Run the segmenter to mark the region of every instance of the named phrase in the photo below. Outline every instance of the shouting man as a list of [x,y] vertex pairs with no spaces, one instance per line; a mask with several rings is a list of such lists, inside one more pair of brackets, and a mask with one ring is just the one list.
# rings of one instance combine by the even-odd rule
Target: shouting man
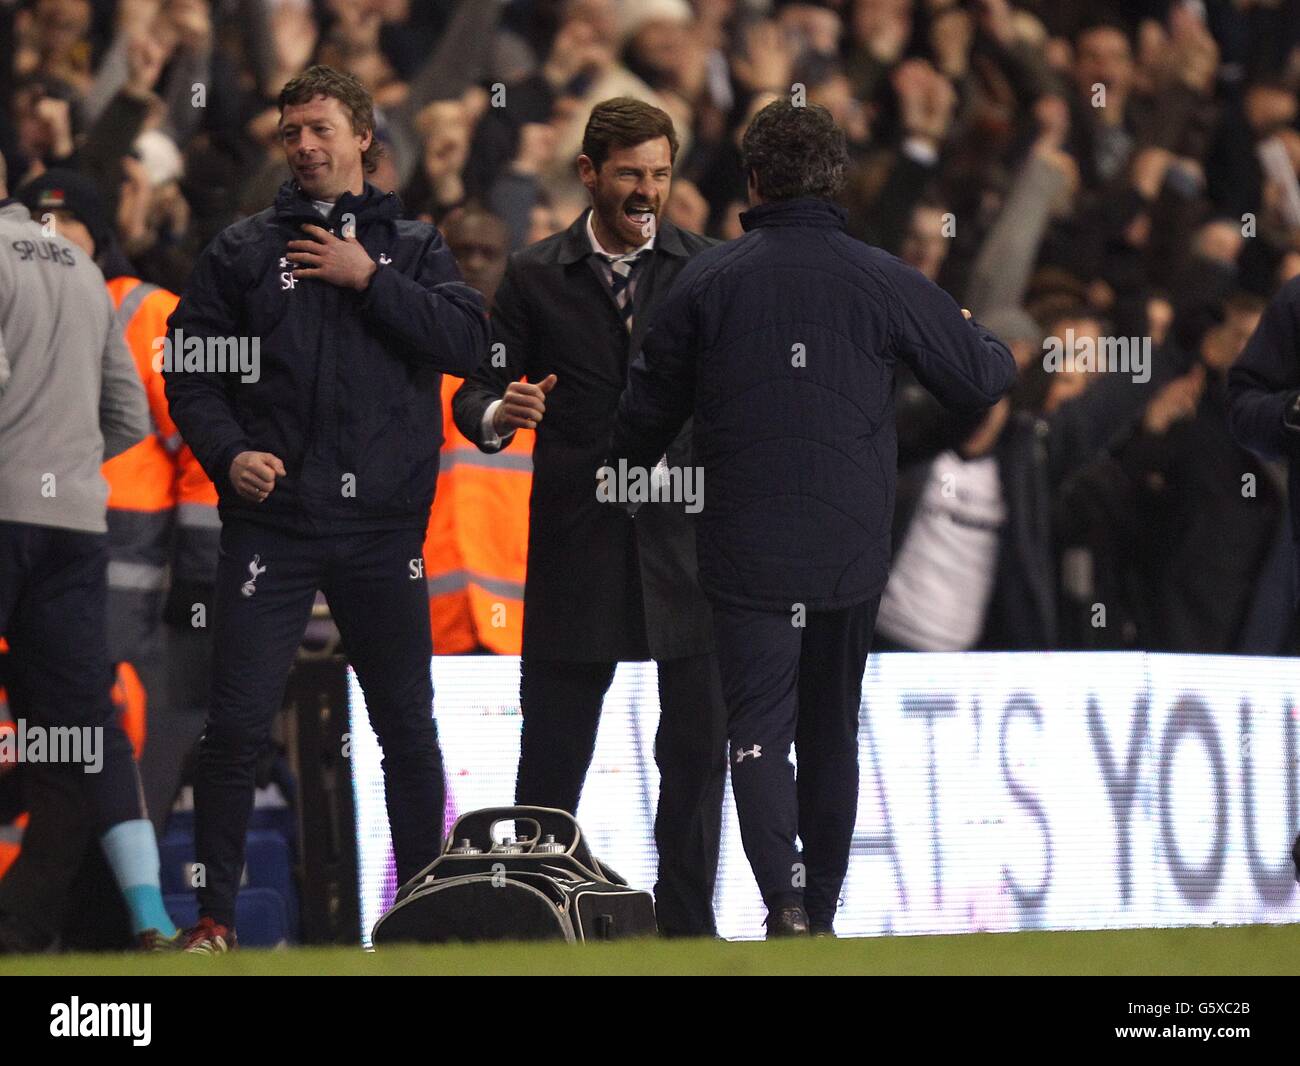
[[[523,724],[516,802],[575,811],[594,749],[602,703],[620,661],[657,661],[661,714],[655,750],[661,778],[655,833],[660,862],[656,901],[660,930],[667,935],[711,935],[715,929],[712,907],[725,773],[723,708],[707,604],[697,581],[688,501],[647,503],[635,515],[600,504],[592,474],[601,458],[631,357],[636,353],[662,294],[691,257],[714,242],[675,227],[660,215],[670,192],[677,138],[668,114],[631,97],[598,103],[586,127],[578,169],[593,204],[566,230],[512,256],[496,299],[492,323],[492,355],[460,389],[453,404],[457,427],[486,452],[504,447],[519,427],[536,428],[524,610],[520,696]],[[668,450],[669,464],[689,464],[689,438],[683,434]]]

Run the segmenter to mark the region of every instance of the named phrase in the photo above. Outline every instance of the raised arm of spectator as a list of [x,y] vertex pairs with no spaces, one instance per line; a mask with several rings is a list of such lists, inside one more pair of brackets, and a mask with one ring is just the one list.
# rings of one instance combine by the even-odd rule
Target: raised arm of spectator
[[151,31],[162,7],[159,0],[119,0],[115,14],[116,22],[113,39],[100,62],[92,85],[83,102],[83,116],[87,123],[94,123],[117,94],[124,89],[138,90],[138,84],[132,85],[138,74],[135,68],[140,42],[147,42],[164,54],[143,91],[152,90],[166,58],[166,53]]
[[480,82],[486,73],[493,39],[505,5],[472,0],[457,0],[456,7],[428,60],[410,80],[407,99],[394,111],[393,120],[412,128],[416,116],[425,105],[435,100],[459,98],[467,88]]
[[1078,167],[1062,147],[1068,127],[1068,106],[1060,97],[1044,97],[1036,107],[1042,131],[1014,183],[998,217],[981,244],[968,281],[966,303],[976,317],[985,316],[992,311],[1021,305],[1055,202],[1064,193],[1079,184]]

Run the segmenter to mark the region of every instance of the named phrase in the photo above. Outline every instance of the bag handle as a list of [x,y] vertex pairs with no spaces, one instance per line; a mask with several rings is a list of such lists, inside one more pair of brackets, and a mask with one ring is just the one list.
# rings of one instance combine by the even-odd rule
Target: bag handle
[[[548,834],[569,853],[590,867],[591,861],[578,824],[571,814],[559,809],[528,806],[486,808],[469,812],[458,818],[451,831],[446,848],[455,847],[462,839],[468,839],[472,845],[488,853],[496,842],[493,830],[503,822],[514,822],[517,841],[523,845],[526,852],[531,851]],[[527,826],[531,835],[521,838],[518,833],[520,824]]]

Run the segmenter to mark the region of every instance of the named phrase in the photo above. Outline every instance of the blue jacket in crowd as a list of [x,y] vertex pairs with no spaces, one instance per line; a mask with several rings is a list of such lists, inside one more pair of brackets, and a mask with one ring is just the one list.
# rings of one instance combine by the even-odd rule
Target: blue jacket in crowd
[[[168,325],[169,361],[163,372],[172,419],[219,491],[222,518],[239,517],[309,534],[425,526],[434,493],[442,435],[441,371],[467,376],[486,355],[488,324],[481,295],[465,284],[450,252],[433,225],[401,219],[399,199],[367,184],[361,196],[343,195],[325,219],[292,181],[281,188],[273,207],[227,227],[205,250]],[[287,242],[305,238],[303,223],[320,225],[337,235],[348,228],[380,267],[363,293],[315,279],[293,277]],[[238,498],[228,477],[231,461],[245,450],[270,452],[280,458],[288,471],[263,503]],[[256,352],[243,366],[219,366],[222,349],[232,354]]]
[[960,411],[994,404],[1015,378],[1015,363],[1006,346],[971,320],[943,290],[893,256],[847,235],[843,210],[825,200],[803,199],[763,204],[741,215],[745,236],[695,256],[674,283],[631,369],[609,448],[613,465],[653,466],[686,419],[694,415],[695,462],[703,471],[703,508],[696,517],[700,579],[714,600],[762,610],[835,610],[863,602],[882,592],[888,575],[897,450],[892,393],[895,363],[901,358],[945,405]]

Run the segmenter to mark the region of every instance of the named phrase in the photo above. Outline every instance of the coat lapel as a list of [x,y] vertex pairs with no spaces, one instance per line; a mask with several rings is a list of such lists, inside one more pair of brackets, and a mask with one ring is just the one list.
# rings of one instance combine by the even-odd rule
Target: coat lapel
[[633,319],[629,350],[633,355],[639,351],[649,325],[660,298],[662,290],[666,289],[665,280],[669,282],[676,272],[674,262],[657,246],[644,266],[635,291],[633,305]]
[[586,231],[587,216],[591,209],[588,208],[573,222],[565,233],[559,260],[569,277],[582,276],[576,273],[579,262],[585,262],[585,269],[589,271],[595,282],[597,290],[603,295],[605,305],[621,326],[622,317],[612,292],[605,280],[600,266],[592,252],[591,244]]
[[[629,356],[639,350],[659,302],[688,256],[676,226],[661,218],[658,237],[646,263],[641,265],[634,296],[634,320],[628,346],[622,354],[625,371]],[[566,270],[588,269],[609,313],[622,328],[622,316],[610,287],[606,282],[601,265],[592,253],[586,230],[586,211],[566,231],[560,259]],[[579,261],[585,262],[585,268],[578,268]]]
[[661,219],[655,246],[638,282],[634,300],[634,316],[629,351],[635,355],[640,349],[659,303],[687,259],[687,253],[676,227],[666,219]]

